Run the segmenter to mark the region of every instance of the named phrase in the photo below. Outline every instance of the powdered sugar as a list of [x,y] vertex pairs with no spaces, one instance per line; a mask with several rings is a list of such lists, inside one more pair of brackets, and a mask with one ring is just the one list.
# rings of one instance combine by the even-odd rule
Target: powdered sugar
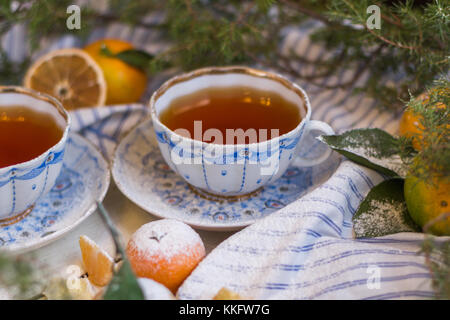
[[387,157],[382,157],[374,155],[369,147],[361,147],[357,148],[348,148],[345,150],[349,152],[363,157],[370,162],[374,164],[388,169],[395,172],[401,177],[405,177],[407,172],[407,166],[403,162],[399,155],[394,155]]
[[[407,167],[400,156],[400,150],[396,139],[384,131],[377,129],[358,129],[356,130],[349,131],[339,136],[324,137],[320,137],[320,140],[328,144],[334,149],[340,152],[345,152],[345,155],[349,156],[348,153],[350,153],[366,160],[374,165],[388,169],[394,172],[404,178],[407,172]],[[353,161],[367,165],[367,163],[351,157]]]
[[194,248],[200,244],[203,246],[200,236],[189,226],[179,221],[171,219],[161,219],[163,220],[154,221],[141,226],[133,235],[130,241],[131,241],[139,253],[141,255],[149,257],[155,255],[167,257],[168,262],[174,256],[175,256],[182,252],[188,254],[192,251],[188,248]]
[[406,205],[404,202],[372,200],[370,203],[371,210],[361,213],[354,221],[354,230],[356,237],[374,237],[401,232],[413,232],[415,231],[408,220],[406,209]]

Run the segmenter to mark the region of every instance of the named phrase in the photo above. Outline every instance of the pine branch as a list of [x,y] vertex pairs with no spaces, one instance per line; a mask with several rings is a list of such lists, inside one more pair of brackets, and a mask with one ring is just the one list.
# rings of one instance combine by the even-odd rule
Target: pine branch
[[[258,0],[254,1],[222,0],[197,1],[191,0],[161,2],[154,0],[109,0],[109,10],[99,13],[87,6],[82,7],[83,25],[82,30],[75,33],[81,37],[87,36],[92,28],[114,22],[127,23],[164,34],[173,47],[157,54],[148,67],[152,73],[173,66],[187,70],[209,65],[246,64],[258,63],[269,68],[276,68],[294,77],[321,85],[321,79],[348,69],[368,71],[371,79],[357,89],[380,99],[384,105],[395,106],[408,96],[408,90],[414,94],[423,91],[440,73],[445,73],[449,66],[449,1],[438,0],[430,1],[407,1],[377,0],[377,5],[381,8],[382,30],[368,29],[365,23],[367,16],[366,10],[371,1],[323,0],[300,1],[286,0]],[[44,36],[61,34],[69,32],[65,27],[65,9],[71,0],[22,0],[14,10],[10,8],[10,0],[0,3],[0,36],[17,23],[29,23],[31,48],[37,48],[40,39]],[[311,35],[311,39],[336,53],[326,60],[313,61],[292,52],[286,57],[277,52],[285,29],[299,24],[308,19],[320,21],[325,24]],[[143,23],[142,18],[151,12],[164,14],[162,23]],[[314,75],[306,75],[296,68],[296,63],[313,64],[317,71]],[[394,88],[383,84],[396,75],[403,73],[403,79]],[[344,89],[353,87],[361,75],[355,75],[355,79],[337,86],[323,86],[329,89],[340,87]],[[7,79],[18,67],[0,68],[0,78]],[[374,57],[372,51],[384,43],[382,54]],[[355,28],[356,24],[364,28]]]
[[324,15],[314,10],[307,7],[303,6],[301,2],[286,0],[281,0],[280,2],[285,4],[289,7],[316,20],[320,21],[330,26],[337,27],[335,26],[339,23],[336,22],[331,20]]

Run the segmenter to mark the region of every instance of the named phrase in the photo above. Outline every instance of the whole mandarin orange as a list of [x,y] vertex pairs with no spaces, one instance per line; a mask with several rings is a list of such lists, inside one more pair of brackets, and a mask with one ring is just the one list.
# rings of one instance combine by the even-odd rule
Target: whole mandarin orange
[[412,175],[408,175],[405,180],[404,189],[404,193],[405,199],[410,216],[420,227],[424,227],[429,224],[428,230],[435,235],[442,236],[450,236],[450,218],[448,215],[450,211],[450,182],[448,178],[436,178],[431,181],[422,180]]
[[399,134],[404,137],[411,138],[414,149],[420,150],[420,140],[422,139],[422,135],[423,127],[420,122],[420,116],[415,113],[410,109],[406,109],[403,114],[400,120],[399,130]]
[[102,47],[106,47],[111,53],[115,54],[135,48],[130,43],[116,39],[102,39],[88,45],[84,49],[97,63],[103,72],[107,86],[107,91],[106,104],[117,104],[138,102],[145,90],[147,85],[147,77],[144,72],[128,64],[117,58],[108,56],[102,53]]
[[205,255],[205,247],[199,235],[189,226],[179,221],[170,219],[163,219],[148,223],[140,227],[132,236],[127,245],[126,252],[132,267],[137,276],[152,279],[164,285],[168,288],[175,294],[179,287],[195,268]]
[[[414,112],[411,108],[407,108],[402,115],[399,125],[399,134],[404,137],[411,138],[413,146],[416,150],[420,151],[423,137],[422,134],[424,129],[425,129],[421,123],[422,117],[418,114]],[[416,98],[424,104],[428,103],[430,98],[428,94],[426,93],[421,95]],[[431,106],[432,108],[443,109],[447,107],[444,103],[437,103]],[[436,89],[431,89],[431,92],[438,90]],[[450,124],[447,124],[447,128],[450,128]],[[444,94],[443,92],[439,92],[440,94]]]

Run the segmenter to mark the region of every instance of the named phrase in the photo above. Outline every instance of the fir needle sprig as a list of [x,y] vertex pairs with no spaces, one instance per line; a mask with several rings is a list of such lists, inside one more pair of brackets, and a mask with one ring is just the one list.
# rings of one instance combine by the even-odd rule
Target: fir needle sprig
[[[378,99],[379,105],[398,111],[409,97],[410,92],[415,95],[424,91],[438,76],[447,72],[449,68],[450,35],[450,5],[448,0],[420,1],[379,0],[375,3],[380,7],[381,19],[381,29],[369,29],[366,24],[369,15],[366,8],[374,3],[370,0],[352,1],[330,0],[296,1],[292,0],[221,0],[147,1],[109,0],[105,11],[97,11],[87,1],[81,8],[82,26],[81,30],[68,30],[65,25],[66,9],[72,0],[5,0],[0,3],[0,36],[6,34],[15,24],[25,23],[28,27],[29,40],[32,49],[36,49],[42,38],[65,34],[70,34],[85,38],[93,28],[116,22],[123,23],[160,33],[171,44],[170,48],[155,53],[155,58],[148,62],[147,72],[154,73],[166,68],[176,67],[185,70],[211,65],[248,64],[259,64],[265,67],[278,69],[296,79],[314,82],[316,86],[328,89],[342,88],[365,93]],[[280,54],[279,47],[288,29],[312,20],[324,23],[310,37],[333,54],[319,61],[307,61],[306,57],[292,50],[287,54]],[[356,70],[355,76],[350,81],[330,87],[319,80],[348,69]],[[9,62],[0,62],[0,81],[20,83],[18,67],[10,68]],[[303,74],[303,68],[292,67],[291,63],[306,63],[318,71],[313,74]],[[164,17],[150,24],[144,17],[151,14]],[[364,71],[370,74],[369,80],[361,83],[360,76]],[[387,80],[395,78],[395,85]]]

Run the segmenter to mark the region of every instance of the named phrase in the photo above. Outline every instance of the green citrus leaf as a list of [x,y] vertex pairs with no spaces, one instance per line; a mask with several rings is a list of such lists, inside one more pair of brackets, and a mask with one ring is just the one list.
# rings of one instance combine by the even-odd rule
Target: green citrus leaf
[[320,136],[319,139],[330,146],[334,150],[342,154],[351,160],[357,163],[380,172],[387,175],[394,177],[398,176],[404,178],[407,172],[407,166],[402,160],[400,154],[401,153],[399,140],[383,130],[376,129],[356,129],[348,131],[340,135],[328,135]]
[[108,287],[104,296],[103,295],[104,300],[144,300],[144,296],[129,262],[128,259],[125,259],[122,265],[117,273],[113,277]]
[[145,72],[148,68],[153,58],[153,55],[141,50],[132,49],[130,50],[126,50],[116,54],[116,57],[126,63]]
[[111,57],[119,59],[131,66],[141,70],[145,72],[149,69],[150,64],[153,59],[153,55],[150,54],[142,50],[134,49],[125,50],[120,52],[116,54],[112,53],[107,46],[102,46],[100,50],[101,54]]
[[356,238],[369,238],[382,236],[402,232],[417,232],[421,230],[413,221],[410,217],[408,212],[403,193],[404,180],[400,178],[396,178],[384,181],[372,188],[365,199],[361,203],[353,218],[353,228]]

